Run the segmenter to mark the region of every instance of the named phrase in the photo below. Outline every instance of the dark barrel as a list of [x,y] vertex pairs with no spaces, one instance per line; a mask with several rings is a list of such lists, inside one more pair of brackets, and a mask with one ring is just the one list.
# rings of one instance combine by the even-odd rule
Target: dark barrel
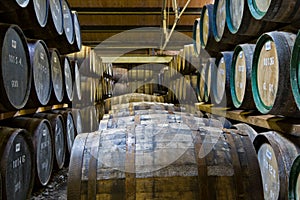
[[[25,7],[21,6],[19,8],[15,7],[14,9],[8,9],[6,13],[1,13],[1,22],[20,25],[19,26],[24,30],[31,30],[35,29],[44,28],[46,25],[48,18],[49,5],[49,1],[47,0],[30,0],[27,5],[25,4],[28,2],[17,1],[18,5],[20,3],[26,6]],[[13,0],[8,4],[14,4],[11,2],[17,2],[15,1],[17,0]],[[9,1],[5,0],[3,4],[8,2]]]
[[299,32],[296,39],[293,49],[292,54],[290,66],[290,78],[291,86],[295,101],[297,105],[299,110],[300,110],[300,32]]
[[63,33],[63,16],[62,9],[61,0],[48,0],[42,2],[47,2],[47,6],[49,11],[47,19],[44,26],[38,27],[33,27],[29,30],[26,31],[26,36],[32,38],[37,38],[45,40],[57,37],[62,35]]
[[292,49],[296,36],[292,34],[284,32],[270,32],[262,35],[257,42],[254,53],[252,71],[252,87],[253,97],[257,108],[261,113],[266,114],[285,115],[295,117],[299,116],[298,110],[293,97],[290,80],[290,62]]
[[214,58],[209,58],[207,63],[203,65],[203,67],[199,75],[198,81],[199,93],[199,94],[201,101],[208,103],[210,102],[211,92],[211,82],[215,80],[212,80],[212,73],[216,67],[215,63],[216,59]]
[[208,4],[203,7],[200,20],[200,37],[201,47],[207,51],[211,56],[216,56],[218,52],[234,48],[230,45],[218,42],[215,40],[213,32],[213,9],[214,5],[212,4]]
[[293,162],[289,176],[289,195],[289,199],[299,199],[300,197],[300,155],[298,155],[296,159]]
[[246,41],[248,41],[252,38],[249,36],[243,35],[233,34],[230,32],[226,23],[226,0],[216,0],[214,4],[213,11],[213,26],[212,28],[214,37],[217,42],[219,42],[231,44],[235,45]]
[[31,0],[13,0],[15,1],[9,0],[3,0],[1,1],[0,2],[0,13],[4,13],[14,11],[18,9],[25,8],[27,7],[30,1]]
[[220,106],[226,107],[227,106],[231,106],[232,104],[232,100],[230,90],[230,77],[233,52],[222,52],[217,56],[216,61],[216,70],[213,70],[212,81],[212,102]]
[[32,84],[31,88],[30,97],[26,106],[27,107],[36,107],[40,105],[44,106],[47,105],[51,97],[52,85],[50,66],[50,62],[49,53],[48,49],[45,43],[41,40],[36,40],[38,41],[28,41],[28,47],[30,54],[30,60],[32,68]]
[[226,3],[226,20],[229,31],[234,34],[243,35],[253,36],[257,37],[263,33],[268,32],[266,31],[276,30],[279,26],[278,24],[270,22],[264,22],[266,21],[256,19],[252,16],[247,3],[247,0],[227,0]]
[[299,153],[299,147],[289,140],[283,137],[278,133],[274,132],[260,133],[255,139],[253,143],[257,152],[260,169],[262,175],[262,179],[264,190],[264,199],[288,199],[288,190],[289,176],[293,162]]
[[0,102],[0,109],[5,111],[9,110],[22,109],[28,101],[31,86],[32,72],[32,68],[30,62],[29,53],[26,40],[21,30],[18,26],[12,25],[8,25],[0,24],[0,34],[1,58],[0,85],[0,91],[1,95]]
[[195,145],[195,150],[198,166],[200,199],[237,199],[241,198],[250,199],[263,199],[263,188],[259,166],[255,150],[250,139],[247,135],[243,136],[238,134],[231,133],[227,134],[222,132],[220,128],[207,127],[209,128],[202,127],[196,134],[194,139]]
[[63,78],[62,65],[59,52],[55,49],[51,49],[50,52],[50,66],[51,70],[52,86],[53,89],[52,94],[51,103],[62,103],[64,96],[64,87]]
[[72,15],[74,26],[74,32],[75,36],[73,37],[75,37],[74,42],[72,46],[70,46],[70,48],[73,52],[77,52],[81,50],[82,46],[82,41],[81,32],[80,23],[79,21],[77,12],[73,11],[72,10]]
[[27,131],[19,129],[15,129],[3,127],[0,127],[0,145],[1,167],[2,188],[1,199],[8,200],[22,200],[29,199],[33,188],[35,172],[34,150],[30,135]]
[[73,81],[74,83],[73,76],[71,67],[71,63],[68,57],[64,56],[62,56],[61,59],[62,59],[63,79],[64,86],[65,96],[64,98],[66,102],[71,102],[73,99],[74,94],[73,91]]
[[55,159],[54,160],[54,168],[57,169],[62,169],[64,164],[65,159],[66,143],[64,135],[64,124],[62,116],[59,114],[38,113],[37,113],[33,115],[33,117],[38,118],[46,119],[50,122],[53,135],[52,136],[52,137],[54,140],[53,146]]
[[75,103],[80,102],[82,98],[81,83],[81,76],[78,64],[79,63],[75,60],[76,61],[71,61],[73,76],[74,76],[73,92],[74,96],[73,101]]
[[193,42],[194,50],[197,55],[199,55],[201,50],[200,34],[200,18],[198,18],[194,21],[193,32]]
[[66,145],[66,152],[65,165],[68,165],[71,152],[73,146],[74,140],[77,134],[74,122],[73,116],[71,111],[67,110],[53,110],[53,112],[57,114],[61,114],[63,117],[64,129]]
[[253,17],[260,20],[277,22],[284,23],[290,23],[292,19],[297,12],[299,12],[299,8],[300,4],[299,0],[247,0],[249,8]]
[[22,128],[27,130],[32,135],[32,139],[35,153],[36,173],[35,177],[37,186],[46,186],[49,181],[52,173],[53,165],[53,157],[54,159],[53,150],[53,144],[52,131],[51,126],[49,121],[45,119],[32,118],[26,117],[17,117],[3,123],[8,126],[18,128]]
[[233,58],[230,75],[230,88],[233,105],[237,108],[246,109],[255,109],[255,104],[253,98],[251,81],[252,63],[255,46],[254,44],[241,44],[236,47],[234,51]]

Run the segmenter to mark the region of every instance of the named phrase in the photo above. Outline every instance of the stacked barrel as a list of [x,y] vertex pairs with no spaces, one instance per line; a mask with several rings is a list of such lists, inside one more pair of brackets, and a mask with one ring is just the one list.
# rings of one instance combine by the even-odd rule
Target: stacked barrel
[[[217,106],[241,109],[255,109],[264,114],[282,115],[292,117],[299,117],[300,114],[298,70],[299,66],[299,48],[300,34],[296,35],[299,28],[300,11],[298,0],[292,0],[285,2],[278,0],[267,1],[257,0],[244,1],[230,0],[219,0],[212,4],[205,5],[202,10],[201,17],[195,20],[193,33],[194,41],[194,52],[199,53],[196,55],[201,55],[201,51],[206,50],[211,57],[207,59],[202,59],[198,66],[198,85],[196,93],[200,102],[212,103]],[[179,72],[183,68],[187,65],[185,64],[180,67]],[[187,63],[190,59],[185,59]],[[183,53],[179,52],[179,56]]]
[[[70,61],[66,54],[80,51],[82,47],[80,25],[76,12],[71,10],[67,0],[23,1],[5,1],[0,1],[0,44],[1,48],[0,65],[0,84],[1,96],[0,100],[1,126],[0,131],[1,149],[0,153],[1,161],[1,194],[0,199],[30,199],[32,189],[46,186],[50,180],[53,170],[59,170],[68,165],[69,158],[74,140],[77,133],[71,110],[67,109],[53,110],[57,108],[62,108],[64,104],[70,104],[75,99],[81,98],[81,92],[78,86],[80,79],[78,64]],[[29,114],[35,110],[47,111],[43,113]],[[10,116],[18,116],[13,118]],[[8,113],[15,113],[6,115]]]
[[192,200],[201,199],[237,199],[241,198],[250,199],[263,199],[263,193],[262,176],[259,170],[259,162],[250,136],[241,131],[231,129],[223,130],[223,123],[219,120],[200,118],[187,113],[176,112],[177,108],[173,104],[138,102],[119,104],[103,117],[98,131],[79,135],[75,141],[70,163],[68,185],[68,199],[124,199],[128,198],[137,199],[173,199],[177,200],[188,199]]

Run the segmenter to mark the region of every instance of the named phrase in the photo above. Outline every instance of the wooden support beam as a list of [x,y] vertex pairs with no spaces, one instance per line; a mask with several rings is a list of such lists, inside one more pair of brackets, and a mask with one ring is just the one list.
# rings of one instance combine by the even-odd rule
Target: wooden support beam
[[124,64],[166,64],[171,62],[172,58],[171,56],[162,57],[152,56],[151,57],[149,56],[142,57],[144,56],[134,57],[129,56],[127,57],[102,57],[103,62],[106,63]]
[[237,121],[238,121],[259,127],[269,129],[280,132],[284,134],[288,134],[300,137],[300,119],[294,119],[277,116],[271,115],[265,115],[257,114],[259,113],[253,111],[235,110],[229,110],[229,108],[221,108],[213,107],[213,105],[209,104],[198,103],[194,105],[197,111],[198,110],[220,116]]

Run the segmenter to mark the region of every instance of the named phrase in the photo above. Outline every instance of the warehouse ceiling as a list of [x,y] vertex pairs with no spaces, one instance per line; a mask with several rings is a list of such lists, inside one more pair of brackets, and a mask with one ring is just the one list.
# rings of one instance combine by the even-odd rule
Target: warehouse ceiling
[[[164,42],[164,32],[162,28],[162,22],[163,16],[166,16],[167,26],[171,30],[175,18],[175,14],[172,8],[172,0],[87,0],[68,0],[72,10],[76,10],[78,13],[81,26],[83,44],[95,47],[101,45],[101,49],[110,49],[111,51],[122,48],[130,48],[135,50],[142,49],[158,49]],[[192,31],[194,20],[200,16],[201,9],[200,0],[190,0],[190,2],[184,13],[181,17],[170,40],[166,49],[171,50],[177,50],[183,47],[183,45],[192,43]],[[173,0],[177,2],[179,12],[183,9],[188,0]],[[167,14],[163,15],[163,8],[165,4],[167,8]]]

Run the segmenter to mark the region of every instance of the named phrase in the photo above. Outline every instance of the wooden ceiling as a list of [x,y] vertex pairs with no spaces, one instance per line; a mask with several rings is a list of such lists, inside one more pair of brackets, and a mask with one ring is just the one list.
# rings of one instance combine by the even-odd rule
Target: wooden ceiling
[[[69,3],[72,10],[77,10],[81,27],[83,44],[91,46],[99,46],[99,43],[107,48],[131,47],[133,49],[148,49],[155,48],[162,44],[162,38],[163,34],[162,27],[163,10],[164,0],[68,0]],[[171,38],[168,49],[176,49],[192,42],[192,28],[195,19],[200,17],[201,9],[203,5],[213,1],[211,0],[191,0],[186,10],[180,19],[175,29],[176,33]],[[168,6],[170,11],[168,17],[168,28],[171,28],[175,19],[175,14],[172,8],[172,0],[166,0]],[[183,8],[188,0],[176,0],[178,5],[179,11]],[[130,30],[129,32],[123,32]]]

